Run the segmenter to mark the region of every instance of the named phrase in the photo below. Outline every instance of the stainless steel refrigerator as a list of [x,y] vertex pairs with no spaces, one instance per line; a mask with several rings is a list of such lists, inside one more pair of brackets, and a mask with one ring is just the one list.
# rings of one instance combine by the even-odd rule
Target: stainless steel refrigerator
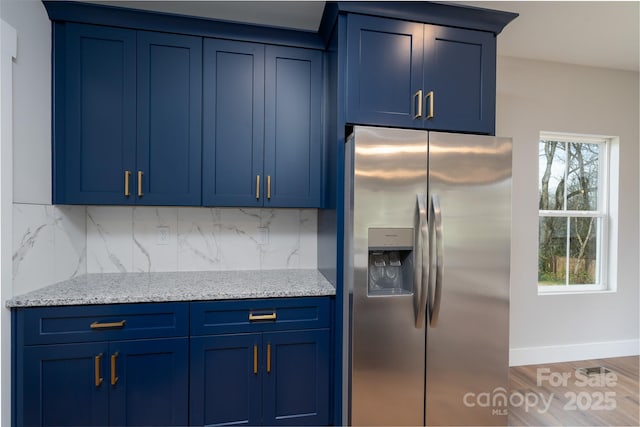
[[348,374],[344,386],[348,423],[354,425],[506,425],[508,365],[509,275],[511,210],[511,139],[504,138],[357,126],[346,142],[345,163],[345,246],[344,272],[345,306],[345,370]]

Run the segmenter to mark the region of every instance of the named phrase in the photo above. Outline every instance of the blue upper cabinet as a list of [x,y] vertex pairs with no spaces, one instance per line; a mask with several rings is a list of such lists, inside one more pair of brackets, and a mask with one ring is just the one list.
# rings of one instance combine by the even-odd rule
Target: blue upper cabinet
[[493,134],[495,121],[496,67],[496,40],[494,35],[488,32],[435,26],[425,26],[425,42],[431,44],[427,48],[433,53],[425,59],[425,75],[424,86],[426,93],[423,108],[423,119],[427,128],[442,130],[452,130],[463,132]]
[[203,158],[203,204],[211,206],[261,206],[263,157],[264,135],[264,45],[259,44],[211,39],[204,40]]
[[220,206],[320,207],[321,153],[322,55],[320,51],[214,39],[206,39],[204,43],[203,158],[203,206]]
[[133,171],[135,167],[136,127],[136,31],[87,25],[67,24],[56,25],[54,106],[54,190],[53,203],[104,204],[130,204],[135,199],[126,197],[124,191],[125,171]]
[[368,124],[488,134],[494,133],[495,113],[495,36],[491,32],[462,29],[353,14],[349,14],[347,27],[347,122],[357,124]]
[[106,204],[199,205],[201,201],[201,117],[202,53],[201,38],[70,23],[54,25],[54,177],[53,202],[61,204]]
[[136,196],[137,203],[156,205],[201,205],[201,148],[202,58],[202,38],[150,32],[138,32],[137,37],[137,143]]
[[53,25],[53,204],[76,204],[274,207],[320,207],[322,167],[323,41],[316,33],[242,24],[73,2],[43,1]]
[[265,90],[266,94],[264,174],[266,178],[266,190],[263,194],[264,206],[277,207],[319,207],[321,191],[321,143],[322,55],[320,51],[285,47],[267,46],[265,65]]
[[402,127],[421,127],[422,123],[415,119],[414,95],[422,88],[423,76],[423,24],[383,18],[376,18],[354,14],[348,17],[347,50],[348,54],[347,95],[347,122],[358,124],[373,124]]

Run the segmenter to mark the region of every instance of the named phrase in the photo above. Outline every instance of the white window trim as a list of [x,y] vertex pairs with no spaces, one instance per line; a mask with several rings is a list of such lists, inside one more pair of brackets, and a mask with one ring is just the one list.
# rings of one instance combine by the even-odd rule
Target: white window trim
[[611,293],[617,290],[617,265],[610,260],[617,260],[617,224],[618,190],[619,138],[609,136],[587,135],[553,132],[540,132],[538,141],[548,139],[556,139],[563,142],[590,143],[599,143],[604,144],[603,156],[600,156],[600,172],[599,177],[600,195],[598,211],[558,211],[538,210],[538,219],[544,216],[573,217],[590,217],[594,216],[602,218],[600,237],[601,241],[598,248],[601,262],[598,270],[599,284],[545,285],[537,283],[538,295],[557,295],[595,293]]

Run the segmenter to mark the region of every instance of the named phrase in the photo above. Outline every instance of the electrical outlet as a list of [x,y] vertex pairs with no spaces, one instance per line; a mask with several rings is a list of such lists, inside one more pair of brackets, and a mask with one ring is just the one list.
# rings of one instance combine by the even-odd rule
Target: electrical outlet
[[267,245],[269,242],[269,229],[266,227],[258,227],[259,237],[259,244],[262,245]]
[[157,226],[157,240],[156,244],[159,245],[167,245],[169,244],[170,236],[170,232],[171,230],[169,226],[165,226],[161,225],[162,226]]

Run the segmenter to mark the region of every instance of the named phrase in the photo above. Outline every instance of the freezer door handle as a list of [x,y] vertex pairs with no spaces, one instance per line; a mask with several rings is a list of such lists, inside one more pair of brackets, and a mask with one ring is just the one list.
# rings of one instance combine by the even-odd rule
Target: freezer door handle
[[416,314],[415,325],[418,330],[424,327],[426,315],[427,293],[426,285],[429,274],[429,244],[428,231],[426,198],[424,194],[420,193],[416,195],[416,204],[414,236],[414,252],[415,256],[414,267],[414,311]]
[[[435,241],[430,247],[429,255],[430,265],[433,261],[433,254],[431,250],[435,251],[435,258],[434,275],[429,277],[429,323],[431,327],[436,327],[438,320],[441,302],[443,279],[444,249],[443,232],[442,215],[439,197],[435,192],[431,195],[429,231],[430,235],[434,237]],[[433,297],[431,295],[433,288]]]

